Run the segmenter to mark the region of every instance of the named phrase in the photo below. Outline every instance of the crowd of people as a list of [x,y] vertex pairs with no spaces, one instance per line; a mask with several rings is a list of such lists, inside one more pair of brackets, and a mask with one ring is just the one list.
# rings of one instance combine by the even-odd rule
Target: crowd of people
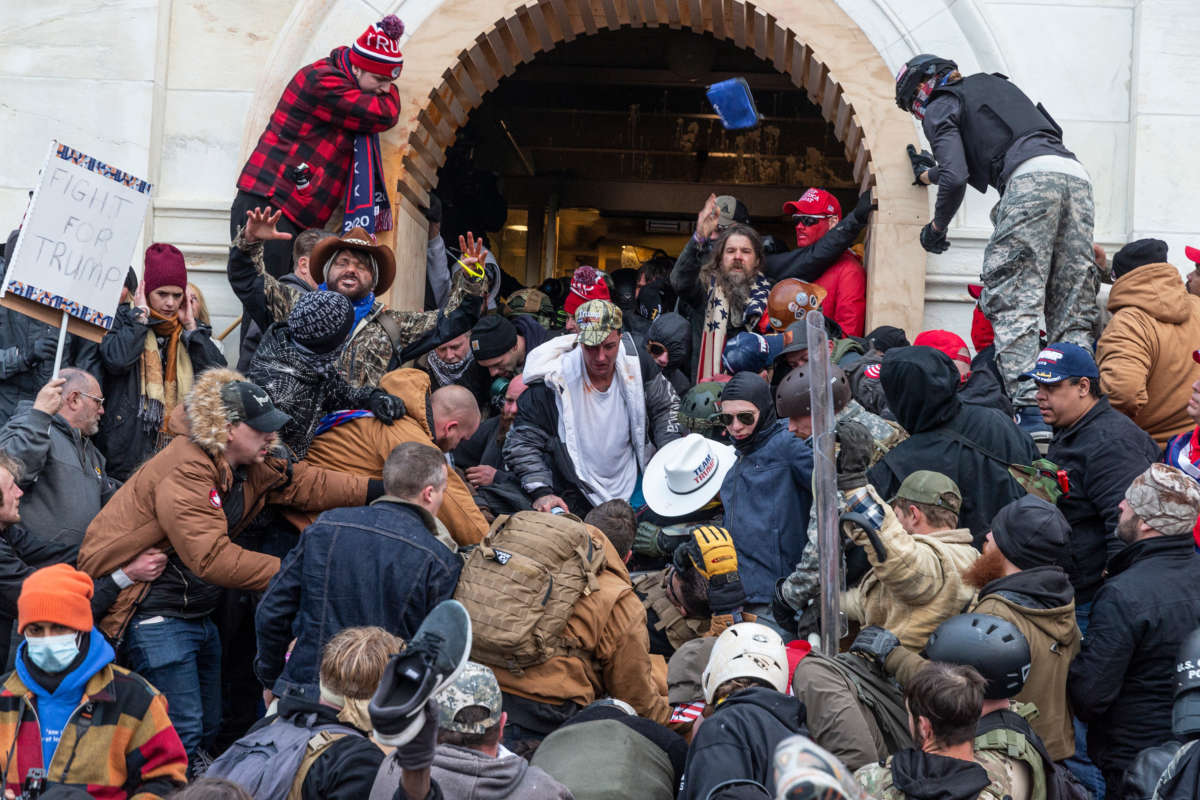
[[[392,309],[382,299],[404,265],[373,234],[391,227],[376,139],[399,115],[400,21],[389,16],[293,77],[237,184],[227,276],[244,310],[238,369],[231,369],[178,248],[155,242],[127,280],[112,330],[97,344],[70,336],[55,376],[56,331],[0,308],[0,649],[9,669],[0,698],[4,790],[25,796],[331,798],[934,799],[1196,798],[1200,790],[1200,436],[1200,280],[1184,280],[1159,239],[1134,240],[1108,258],[1092,241],[1092,185],[1048,113],[1000,75],[961,75],[953,61],[918,55],[897,76],[897,104],[920,119],[933,152],[910,150],[915,182],[939,187],[922,245],[939,253],[967,186],[1002,191],[976,297],[970,344],[949,330],[866,329],[865,265],[852,248],[876,207],[868,193],[846,215],[833,193],[811,186],[781,209],[796,225],[795,249],[764,241],[737,197],[709,195],[683,252],[610,274],[591,265],[529,288],[504,275],[481,235],[444,241],[437,197],[428,204],[427,308]],[[814,484],[819,439],[836,438],[837,546],[821,541]],[[843,627],[837,653],[819,647],[821,622]],[[834,431],[819,430],[818,398],[833,404]],[[823,586],[821,564],[840,561],[841,583]],[[1112,283],[1105,325],[1096,299],[1101,280]],[[346,220],[338,233],[324,229],[345,197]],[[820,619],[835,594],[841,617]]]

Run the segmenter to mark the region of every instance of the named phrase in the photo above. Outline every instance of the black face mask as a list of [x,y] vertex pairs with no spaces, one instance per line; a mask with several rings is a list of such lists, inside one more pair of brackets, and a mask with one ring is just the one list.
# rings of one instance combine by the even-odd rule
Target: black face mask
[[759,374],[748,372],[739,372],[733,376],[723,389],[720,398],[721,402],[736,400],[751,402],[759,411],[757,424],[753,432],[742,440],[733,440],[734,447],[740,451],[757,448],[760,438],[769,435],[777,419],[776,411],[769,384]]

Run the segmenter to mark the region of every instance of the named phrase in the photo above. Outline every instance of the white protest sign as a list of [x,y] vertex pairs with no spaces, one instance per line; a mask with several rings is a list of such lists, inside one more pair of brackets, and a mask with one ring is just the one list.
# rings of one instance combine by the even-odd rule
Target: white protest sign
[[62,312],[81,321],[106,330],[111,327],[126,276],[143,224],[150,197],[150,183],[53,140],[39,182],[27,211],[15,249],[6,268],[0,296],[16,296]]

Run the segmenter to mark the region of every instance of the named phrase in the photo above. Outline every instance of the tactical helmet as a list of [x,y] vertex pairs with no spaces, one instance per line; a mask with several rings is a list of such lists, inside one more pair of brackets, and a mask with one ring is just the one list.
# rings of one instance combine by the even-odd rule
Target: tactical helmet
[[550,298],[543,292],[535,288],[526,288],[514,292],[509,296],[505,304],[504,315],[510,317],[524,314],[535,317],[538,322],[544,326],[548,326],[553,321],[554,313],[554,306]]
[[698,383],[687,391],[681,402],[678,413],[679,422],[692,433],[698,433],[714,440],[720,440],[721,436],[713,435],[724,430],[716,420],[718,409],[716,404],[723,388],[723,384],[713,381]]
[[913,101],[920,85],[930,78],[946,71],[958,69],[957,64],[953,61],[929,54],[920,54],[910,59],[898,72],[896,80],[896,103],[901,110],[911,113]]
[[[789,371],[776,389],[776,409],[779,418],[807,417],[811,415],[810,376],[809,365],[802,365]],[[830,363],[829,367],[835,414],[845,408],[851,398],[851,389],[844,371],[836,365]]]
[[1002,618],[986,614],[970,613],[954,616],[944,621],[930,636],[924,649],[924,656],[929,660],[970,666],[976,669],[986,680],[985,699],[998,699],[1011,698],[1021,691],[1028,676],[1031,665],[1031,653],[1028,641],[1014,624]]
[[1181,644],[1176,658],[1175,679],[1175,697],[1172,714],[1172,728],[1176,736],[1191,737],[1200,733],[1200,628],[1187,635]]
[[787,278],[774,284],[768,296],[767,304],[769,323],[776,332],[782,331],[798,320],[802,320],[808,311],[818,309],[828,293],[825,287],[792,278]]
[[788,684],[789,672],[786,648],[780,635],[771,628],[757,622],[744,622],[731,625],[718,637],[702,675],[702,686],[706,703],[713,704],[716,689],[727,681],[738,678],[757,678],[766,682],[777,691],[784,692]]

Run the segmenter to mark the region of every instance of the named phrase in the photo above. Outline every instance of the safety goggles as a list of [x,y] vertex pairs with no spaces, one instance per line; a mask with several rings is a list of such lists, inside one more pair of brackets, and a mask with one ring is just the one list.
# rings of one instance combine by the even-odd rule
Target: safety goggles
[[804,215],[793,215],[792,220],[797,224],[806,227],[812,227],[826,218],[824,216]]
[[740,424],[748,426],[756,423],[757,419],[757,414],[752,411],[742,411],[732,414],[723,412],[716,415],[720,424],[727,427],[733,424],[735,418]]
[[648,350],[651,355],[656,357],[666,355],[668,351],[667,351],[666,347],[659,343],[655,342],[650,342],[646,345]]

